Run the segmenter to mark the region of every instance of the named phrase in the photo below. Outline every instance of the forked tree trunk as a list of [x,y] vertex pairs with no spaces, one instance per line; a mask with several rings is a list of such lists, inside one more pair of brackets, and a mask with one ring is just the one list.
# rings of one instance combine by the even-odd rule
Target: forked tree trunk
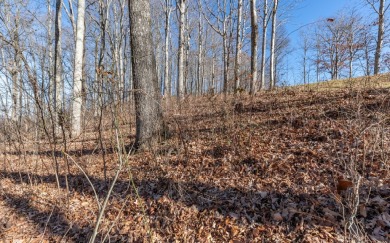
[[153,48],[151,26],[150,4],[148,0],[128,0],[129,10],[131,47],[133,74],[133,78],[135,93],[136,125],[136,140],[135,144],[137,149],[143,149],[153,145],[157,141],[163,130],[162,110],[161,109],[161,97],[158,90],[158,79],[156,69],[156,63]]

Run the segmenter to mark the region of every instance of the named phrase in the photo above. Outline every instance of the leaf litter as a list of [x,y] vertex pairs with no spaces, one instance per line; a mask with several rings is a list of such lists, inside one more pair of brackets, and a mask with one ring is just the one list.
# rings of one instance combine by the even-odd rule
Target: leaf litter
[[[131,155],[128,164],[121,174],[105,212],[98,236],[98,241],[115,242],[350,242],[370,241],[375,242],[385,242],[390,240],[390,183],[389,146],[390,142],[389,89],[374,93],[370,90],[320,92],[279,90],[274,92],[262,93],[253,98],[244,95],[224,101],[222,97],[210,96],[189,99],[183,106],[186,113],[179,113],[172,106],[166,109],[166,121],[173,134],[171,138],[152,150]],[[21,157],[6,150],[0,155],[4,164],[0,172],[0,239],[6,242],[18,241],[33,242],[87,242],[92,233],[99,208],[94,193],[85,177],[76,166],[70,166],[70,175],[66,169],[65,160],[61,159],[60,189],[56,185],[56,179],[47,155],[27,157],[27,163],[20,163]],[[98,151],[90,154],[73,154],[74,158],[85,170],[91,182],[97,190],[99,204],[103,201],[110,182],[117,168],[118,153],[107,153],[107,182],[103,176],[103,164],[101,155]],[[108,146],[113,146],[108,134],[104,142]],[[358,194],[358,203],[352,204],[354,192]],[[356,174],[361,175],[362,181],[357,185]],[[94,144],[90,143],[82,146],[93,149]],[[240,102],[240,109],[236,109],[236,102]]]

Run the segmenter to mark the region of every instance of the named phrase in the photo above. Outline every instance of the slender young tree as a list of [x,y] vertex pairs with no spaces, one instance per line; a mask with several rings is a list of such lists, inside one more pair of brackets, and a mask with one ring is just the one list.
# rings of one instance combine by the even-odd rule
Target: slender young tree
[[229,81],[228,73],[230,64],[229,59],[232,36],[232,12],[233,14],[232,7],[233,5],[231,0],[219,0],[215,1],[206,1],[206,3],[201,4],[202,9],[204,6],[207,11],[202,11],[203,15],[211,28],[219,35],[222,37],[223,61],[223,91],[225,98],[228,90],[228,79]]
[[263,4],[262,25],[262,34],[261,53],[261,61],[260,68],[261,82],[260,87],[261,89],[265,89],[265,70],[266,62],[265,64],[266,59],[266,55],[267,35],[267,29],[270,17],[268,9],[268,1],[266,0],[262,0],[264,1]]
[[308,78],[309,74],[308,69],[308,58],[310,47],[309,37],[308,34],[302,32],[301,35],[301,41],[300,39],[301,44],[300,47],[302,51],[302,71],[303,81],[304,85],[308,84]]
[[258,46],[257,42],[258,36],[258,24],[257,17],[256,4],[256,0],[250,0],[251,18],[251,75],[250,90],[250,94],[252,95],[256,92],[257,72],[257,52]]
[[270,60],[270,89],[273,89],[275,86],[275,53],[276,33],[276,21],[278,6],[278,0],[274,0],[274,2],[272,12],[272,24],[271,33]]
[[240,87],[240,71],[241,59],[242,39],[241,35],[242,25],[242,8],[243,2],[242,0],[238,0],[237,12],[237,18],[236,47],[235,66],[235,71],[234,69],[235,75],[235,83],[234,90],[235,94],[237,92],[239,87]]
[[[20,14],[19,9],[17,9],[14,20],[14,25],[9,29],[10,41],[13,48],[13,54],[12,61],[10,61],[9,65],[5,65],[6,69],[10,73],[12,81],[12,101],[11,120],[15,122],[19,126],[21,121],[21,117],[22,113],[21,114],[22,104],[22,87],[23,83],[21,79],[21,66],[20,57],[21,53],[20,48],[19,32]],[[6,12],[5,21],[9,23],[3,23],[8,25],[11,21],[10,9],[6,9],[5,12]]]
[[51,104],[52,102],[52,98],[54,97],[53,92],[54,87],[52,78],[53,76],[53,58],[52,31],[52,15],[51,4],[51,0],[47,0],[47,6],[48,18],[47,22],[48,27],[47,36],[48,56],[48,71],[47,69],[48,75],[48,87],[49,85],[48,94],[48,103]]
[[72,126],[74,135],[77,136],[81,133],[82,129],[82,122],[81,118],[82,108],[82,100],[83,72],[82,74],[83,68],[84,40],[85,24],[85,20],[84,16],[85,10],[85,0],[79,0],[78,3],[77,21],[76,40],[76,44],[74,64],[74,77],[73,96],[74,100],[73,101],[73,115]]
[[[203,63],[203,24],[201,12],[201,10],[199,7],[198,11],[199,11],[198,15],[199,19],[198,26],[198,53],[197,72],[197,93],[199,96],[202,92],[203,88],[202,89],[203,83],[202,67]],[[198,0],[198,8],[200,5],[200,1]]]
[[161,99],[158,89],[158,81],[155,57],[153,49],[151,26],[150,4],[148,0],[128,0],[129,9],[130,29],[131,47],[133,74],[134,89],[136,90],[135,97],[136,121],[136,140],[135,144],[137,149],[143,149],[153,145],[153,143],[157,141],[163,130],[162,110],[160,105]]
[[[376,13],[378,15],[378,19],[377,23],[378,25],[377,36],[375,52],[374,63],[374,75],[379,74],[380,72],[380,63],[383,45],[383,42],[385,34],[385,14],[389,8],[390,6],[388,3],[387,5],[385,0],[365,0],[372,8]],[[379,8],[377,5],[378,1],[379,3]]]

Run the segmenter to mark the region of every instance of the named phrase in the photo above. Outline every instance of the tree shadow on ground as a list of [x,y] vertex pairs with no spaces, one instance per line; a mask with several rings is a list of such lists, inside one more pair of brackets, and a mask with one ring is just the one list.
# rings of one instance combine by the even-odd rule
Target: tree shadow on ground
[[[337,210],[337,204],[331,196],[322,194],[294,193],[290,188],[283,192],[275,191],[258,191],[250,189],[242,189],[233,187],[221,188],[217,186],[194,181],[186,182],[177,182],[169,178],[161,178],[151,180],[141,180],[135,179],[135,184],[138,189],[139,195],[147,201],[158,204],[160,198],[164,197],[189,207],[195,206],[199,212],[209,211],[216,212],[223,217],[229,217],[234,218],[240,224],[284,225],[286,229],[293,229],[302,222],[310,226],[340,226],[343,219],[341,215],[329,217],[324,209]],[[4,193],[0,198],[22,215],[34,215],[29,218],[38,225],[40,232],[46,226],[41,224],[44,218],[50,218],[46,225],[52,235],[62,236],[71,228],[67,235],[71,238],[76,236],[82,238],[81,242],[90,237],[94,225],[81,226],[67,220],[59,208],[42,212],[32,206],[27,196],[23,198]],[[0,177],[10,179],[15,183],[28,183],[32,180],[34,184],[45,183],[56,184],[56,179],[54,175],[38,175],[14,172],[0,171]],[[83,175],[69,175],[68,179],[70,191],[85,194],[94,195],[89,183]],[[130,195],[134,195],[134,200],[137,199],[134,192],[129,185],[129,181],[119,180],[115,185],[111,200],[119,201]],[[107,192],[106,182],[102,179],[90,177],[90,181],[98,190],[99,198],[103,199]],[[60,175],[60,186],[66,189],[65,177]],[[151,210],[146,209],[147,216],[151,216]],[[154,212],[154,214],[163,214],[163,211]],[[281,215],[275,218],[275,214]],[[159,215],[165,218],[166,215]]]
[[[0,196],[1,201],[5,202],[6,206],[13,209],[21,216],[25,217],[36,225],[37,230],[40,234],[44,234],[48,235],[50,241],[56,241],[56,238],[53,238],[54,235],[59,236],[65,239],[70,239],[77,240],[77,242],[87,242],[93,231],[92,225],[81,226],[73,222],[69,222],[64,214],[61,209],[56,206],[49,208],[45,211],[43,211],[32,205],[31,200],[29,195],[23,196],[23,197],[9,193],[2,193]],[[98,235],[98,239],[102,236]],[[10,227],[14,226],[11,223]]]
[[[71,156],[80,157],[86,155],[90,155],[97,154],[95,155],[104,154],[112,154],[117,152],[117,147],[115,146],[107,146],[106,144],[104,149],[98,148],[85,148],[68,150],[67,153]],[[35,155],[51,157],[53,156],[53,150],[42,150],[38,151],[3,151],[2,154],[7,155],[14,155],[19,156],[24,154],[27,155]],[[130,151],[134,150],[134,143],[130,143],[124,147],[126,154]],[[59,150],[55,150],[57,151],[54,151],[54,156],[59,157],[63,157],[64,155],[63,151]]]

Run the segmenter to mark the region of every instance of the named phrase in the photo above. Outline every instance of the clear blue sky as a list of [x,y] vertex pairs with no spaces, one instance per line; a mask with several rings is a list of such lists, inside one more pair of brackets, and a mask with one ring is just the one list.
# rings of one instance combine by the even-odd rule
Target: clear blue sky
[[295,24],[306,24],[317,20],[321,18],[325,18],[332,17],[340,10],[344,8],[348,8],[352,6],[357,6],[353,3],[358,3],[360,0],[303,0],[297,7],[295,13],[293,17]]

